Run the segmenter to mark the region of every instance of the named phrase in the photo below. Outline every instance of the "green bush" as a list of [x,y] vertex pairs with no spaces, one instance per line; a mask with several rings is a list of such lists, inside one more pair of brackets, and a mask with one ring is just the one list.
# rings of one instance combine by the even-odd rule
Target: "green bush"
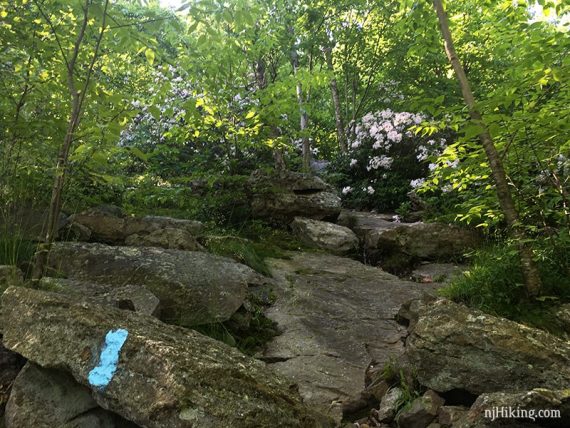
[[205,239],[205,245],[209,252],[219,255],[229,257],[252,268],[254,270],[266,276],[270,276],[270,271],[265,261],[263,256],[259,254],[253,242],[239,237],[231,236],[210,236]]
[[427,119],[425,115],[406,112],[393,112],[390,108],[372,113],[368,113],[355,123],[354,132],[350,139],[348,152],[341,155],[329,165],[329,179],[341,192],[344,205],[349,208],[368,209],[376,209],[382,211],[394,210],[408,200],[407,194],[411,190],[422,185],[429,173],[430,167],[435,165],[428,163],[444,150],[451,136],[449,131],[440,131],[431,135],[423,135],[413,132],[416,126]]
[[181,177],[168,183],[158,181],[154,178],[148,178],[127,190],[124,196],[124,205],[128,211],[139,214],[148,213],[170,215],[180,218],[189,218],[219,225],[233,225],[240,224],[249,219],[250,213],[245,190],[249,176],[237,175],[213,175],[208,177],[198,176]]
[[472,266],[465,274],[440,291],[441,295],[491,314],[500,316],[548,330],[556,333],[560,329],[551,309],[560,303],[570,301],[570,239],[568,230],[562,230],[558,235],[535,240],[533,246],[543,285],[541,296],[529,300],[524,286],[517,249],[514,243],[497,244],[472,254]]

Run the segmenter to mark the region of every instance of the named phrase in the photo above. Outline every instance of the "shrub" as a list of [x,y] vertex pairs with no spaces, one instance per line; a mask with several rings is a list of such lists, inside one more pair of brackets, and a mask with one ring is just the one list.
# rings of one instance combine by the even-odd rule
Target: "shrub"
[[331,164],[330,170],[336,172],[327,177],[340,188],[345,206],[352,208],[365,208],[383,210],[394,210],[407,200],[407,193],[414,188],[420,186],[428,175],[430,169],[429,158],[439,155],[447,143],[447,137],[443,132],[435,133],[428,137],[423,137],[415,134],[412,129],[426,119],[424,115],[405,112],[395,112],[388,109],[372,113],[368,113],[354,125],[354,132],[350,144],[349,152],[341,156]]
[[540,297],[531,300],[527,296],[520,265],[520,261],[516,246],[512,242],[501,245],[497,244],[472,254],[472,267],[462,276],[456,279],[448,286],[440,290],[441,295],[466,304],[497,316],[501,316],[555,332],[560,328],[553,318],[551,308],[561,302],[570,301],[570,261],[568,257],[570,250],[569,230],[562,230],[557,236],[538,238],[534,245],[535,255],[543,284],[543,291]]

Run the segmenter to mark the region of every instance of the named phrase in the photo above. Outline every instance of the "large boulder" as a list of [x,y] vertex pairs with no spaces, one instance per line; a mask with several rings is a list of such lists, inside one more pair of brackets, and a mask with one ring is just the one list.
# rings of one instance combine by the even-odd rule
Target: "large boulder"
[[181,325],[187,326],[226,321],[243,303],[247,293],[248,281],[256,276],[253,270],[230,259],[201,252],[180,251],[148,247],[133,247],[111,246],[94,243],[58,242],[53,245],[50,257],[50,265],[68,278],[118,286],[127,284],[143,286],[159,298],[161,305],[161,319]]
[[249,181],[250,201],[253,215],[258,218],[262,218],[285,224],[289,224],[296,216],[301,216],[321,220],[334,220],[339,215],[341,208],[341,199],[333,188],[317,177],[307,174],[285,171],[268,174],[256,170],[251,176]]
[[125,240],[125,244],[129,246],[146,246],[191,251],[202,251],[203,247],[197,242],[196,238],[187,231],[182,229],[168,228],[156,230],[147,234],[140,234],[136,233],[128,236]]
[[570,383],[570,343],[541,330],[532,328],[442,299],[415,305],[410,321],[412,327],[406,341],[405,356],[421,384],[438,392],[465,392],[474,396],[488,392],[529,390],[535,388],[565,389]]
[[463,228],[454,225],[439,223],[403,223],[395,221],[391,215],[344,211],[339,219],[339,223],[348,226],[360,237],[367,252],[374,262],[391,259],[407,259],[411,262],[418,260],[445,260],[454,259],[461,256],[467,251],[481,245],[482,239],[478,232],[471,229]]
[[349,228],[332,223],[300,217],[295,217],[294,221],[290,225],[293,231],[301,241],[310,246],[325,250],[340,255],[354,252],[359,247],[359,241],[356,235]]
[[[113,243],[115,244],[122,243],[126,237],[125,231],[125,227],[127,216],[120,208],[112,205],[102,205],[70,216],[66,228],[71,232],[79,239],[83,239],[87,238],[98,242]],[[80,229],[81,233],[75,233],[73,229]],[[85,229],[90,232],[88,234]]]
[[300,392],[307,402],[324,409],[331,409],[331,404],[341,402],[345,408],[362,391],[363,375],[372,358],[379,368],[403,352],[403,340],[407,330],[397,323],[394,318],[403,302],[435,289],[431,284],[419,284],[402,280],[377,268],[365,265],[355,260],[323,253],[292,253],[290,258],[269,260],[274,280],[273,289],[277,301],[266,311],[267,316],[278,324],[281,334],[272,339],[267,345],[263,356],[278,372],[299,382]]
[[203,229],[203,225],[201,222],[194,220],[182,219],[160,216],[146,216],[142,217],[129,217],[126,223],[125,235],[129,236],[133,234],[142,234],[155,232],[160,230],[171,229],[175,229],[182,230],[194,236],[201,234]]
[[201,233],[203,224],[197,221],[156,216],[135,217],[127,215],[121,208],[111,205],[102,205],[74,215],[69,217],[66,229],[71,236],[80,241],[84,240],[119,245],[127,243],[129,245],[152,246],[174,249],[191,250],[202,249],[195,240],[195,236]]
[[155,318],[128,311],[76,301],[70,296],[11,286],[2,296],[3,316],[6,346],[46,369],[65,368],[77,382],[91,389],[92,396],[100,406],[142,426],[150,428],[231,427],[321,427],[331,426],[328,419],[308,411],[289,382],[276,376],[261,362],[246,356],[222,343],[193,331],[165,324]]
[[148,315],[159,315],[160,301],[154,294],[142,286],[136,285],[113,285],[90,282],[79,280],[60,278],[44,277],[39,280],[40,288],[47,290],[65,294],[72,295],[90,302],[112,306],[118,308],[131,310]]
[[71,375],[62,371],[42,368],[32,363],[27,363],[14,382],[9,400],[6,407],[5,423],[7,428],[25,428],[29,427],[40,428],[136,428],[137,425],[124,419],[119,416],[101,408],[92,397],[88,388],[77,383]]

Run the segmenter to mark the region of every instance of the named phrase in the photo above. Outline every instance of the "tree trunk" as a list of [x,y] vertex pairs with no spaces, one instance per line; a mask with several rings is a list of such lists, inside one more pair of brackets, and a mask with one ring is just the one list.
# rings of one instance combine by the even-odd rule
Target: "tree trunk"
[[[300,114],[300,130],[302,142],[303,170],[308,173],[310,170],[311,153],[310,140],[306,134],[306,130],[308,125],[308,118],[303,97],[302,83],[297,80],[296,89],[296,93]],[[293,47],[291,54],[291,62],[293,69],[293,74],[297,75],[299,64],[298,55],[295,47]]]
[[81,117],[83,102],[98,55],[102,38],[106,28],[106,17],[109,1],[105,0],[101,30],[97,40],[92,59],[89,65],[84,84],[80,91],[76,88],[75,77],[75,67],[85,35],[89,19],[89,0],[85,0],[83,20],[69,62],[64,55],[67,70],[67,80],[68,88],[71,98],[71,110],[65,137],[58,154],[48,216],[45,229],[45,237],[36,254],[32,275],[32,279],[37,281],[44,275],[50,250],[58,232],[58,225],[62,202],[62,194],[67,174],[69,155]]
[[[337,81],[333,74],[330,85],[335,117],[335,122],[339,147],[341,153],[345,153],[348,151],[347,142],[343,120]],[[324,51],[328,69],[332,73],[334,73],[334,69],[332,59],[332,48],[325,48]]]
[[468,108],[472,121],[481,128],[479,138],[488,159],[499,202],[505,218],[510,234],[517,242],[527,293],[531,296],[537,296],[541,290],[541,282],[538,270],[534,262],[532,250],[529,246],[524,231],[519,222],[519,216],[513,200],[501,159],[487,127],[483,121],[481,113],[478,111],[468,79],[456,53],[451,33],[449,27],[448,19],[443,7],[442,0],[432,0],[438,18],[444,42],[445,50],[459,83],[464,100]]
[[[256,85],[259,90],[263,90],[267,87],[266,66],[266,61],[261,56],[254,65]],[[274,166],[277,171],[282,171],[286,169],[286,168],[283,150],[277,143],[273,148]],[[275,126],[271,128],[270,133],[275,140],[280,134],[279,130]]]

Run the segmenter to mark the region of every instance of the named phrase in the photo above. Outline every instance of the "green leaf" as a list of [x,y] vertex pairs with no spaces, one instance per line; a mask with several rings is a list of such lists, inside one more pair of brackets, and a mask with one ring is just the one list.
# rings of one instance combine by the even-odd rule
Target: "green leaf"
[[139,148],[135,147],[129,147],[130,152],[138,158],[143,161],[146,162],[148,161],[148,155],[142,152]]
[[153,50],[149,48],[148,47],[145,51],[145,55],[148,62],[151,66],[154,64],[155,58],[155,54]]

